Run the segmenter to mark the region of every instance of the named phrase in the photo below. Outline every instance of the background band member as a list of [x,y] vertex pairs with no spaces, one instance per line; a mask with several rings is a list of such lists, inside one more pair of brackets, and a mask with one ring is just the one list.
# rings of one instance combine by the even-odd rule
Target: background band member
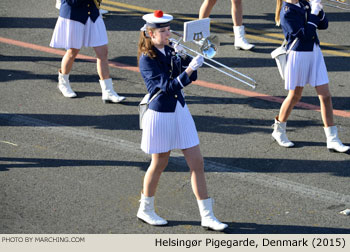
[[316,29],[328,29],[328,21],[321,4],[319,0],[313,0],[309,2],[302,0],[287,0],[282,2],[282,0],[277,0],[276,5],[276,24],[281,26],[287,43],[287,50],[297,37],[297,41],[288,55],[285,73],[285,87],[288,91],[288,95],[282,104],[280,110],[279,115],[275,118],[274,129],[272,136],[280,146],[287,147],[291,147],[295,145],[286,137],[286,122],[295,104],[300,100],[304,86],[308,83],[315,88],[320,101],[321,113],[327,140],[327,147],[330,151],[343,152],[347,152],[350,148],[342,144],[338,137],[337,128],[334,124],[333,119],[333,109],[331,96],[328,85],[329,81],[326,67],[322,53],[319,46],[319,41]]
[[72,98],[78,96],[71,88],[69,80],[69,75],[76,57],[82,47],[93,47],[95,51],[97,59],[97,71],[100,78],[99,82],[102,90],[102,100],[106,103],[108,102],[117,103],[122,101],[126,98],[118,95],[114,90],[112,80],[110,77],[108,62],[108,41],[106,28],[98,9],[93,0],[61,0],[60,12],[53,34],[50,45],[52,47],[66,49],[66,52],[61,61],[61,68],[58,74],[58,87],[62,94],[66,97]]

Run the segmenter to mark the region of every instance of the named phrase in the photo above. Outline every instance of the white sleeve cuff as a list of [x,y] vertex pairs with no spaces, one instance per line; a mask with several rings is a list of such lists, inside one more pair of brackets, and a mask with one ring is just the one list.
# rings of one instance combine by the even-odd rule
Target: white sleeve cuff
[[178,75],[177,79],[179,83],[183,88],[184,86],[181,81]]
[[317,29],[317,25],[309,21],[308,20],[308,24],[310,24],[316,27]]

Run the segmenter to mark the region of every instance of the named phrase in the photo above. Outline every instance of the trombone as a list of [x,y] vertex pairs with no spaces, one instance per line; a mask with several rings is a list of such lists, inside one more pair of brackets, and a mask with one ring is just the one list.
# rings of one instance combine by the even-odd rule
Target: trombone
[[331,3],[321,3],[323,4],[327,6],[328,6],[339,9],[346,10],[350,10],[350,4],[345,1],[347,0],[326,0],[329,2],[333,2]]
[[[191,41],[200,46],[200,52],[196,52],[198,51],[179,43],[183,38],[182,34],[172,30],[170,32],[181,38],[178,40],[171,38],[169,39],[170,43],[179,44],[185,49],[199,55],[203,56],[206,60],[211,61],[220,66],[234,73],[239,75],[247,80],[244,80],[233,75],[221,69],[214,66],[206,61],[204,61],[204,64],[226,75],[247,85],[254,89],[255,89],[257,84],[255,80],[229,67],[213,59],[212,58],[216,55],[217,49],[216,42],[217,44],[218,40],[216,36],[209,36],[208,38],[202,39],[198,41],[195,40]],[[193,55],[187,53],[184,53],[188,56],[193,57]],[[249,79],[251,83],[248,82]]]

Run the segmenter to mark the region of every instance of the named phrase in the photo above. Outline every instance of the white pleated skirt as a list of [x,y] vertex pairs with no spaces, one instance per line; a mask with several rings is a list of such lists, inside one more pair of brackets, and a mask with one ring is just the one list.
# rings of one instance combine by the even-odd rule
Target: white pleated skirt
[[193,147],[199,144],[199,140],[194,121],[186,104],[183,108],[178,101],[174,113],[169,113],[159,112],[149,109],[146,112],[143,119],[143,127],[141,144],[141,148],[144,152],[149,154],[162,153],[175,149],[185,149]]
[[323,85],[329,83],[328,74],[323,55],[319,46],[315,44],[312,52],[290,51],[287,57],[287,62],[285,72],[285,90],[293,90],[297,87],[304,87],[307,83],[314,87]]
[[85,25],[77,21],[72,20],[60,17],[58,18],[53,34],[50,44],[51,47],[58,48],[63,48],[67,50],[72,48],[76,49],[80,49],[84,46],[85,47],[95,47],[104,45],[108,44],[108,40],[106,28],[103,20],[101,14],[94,23],[89,17]]

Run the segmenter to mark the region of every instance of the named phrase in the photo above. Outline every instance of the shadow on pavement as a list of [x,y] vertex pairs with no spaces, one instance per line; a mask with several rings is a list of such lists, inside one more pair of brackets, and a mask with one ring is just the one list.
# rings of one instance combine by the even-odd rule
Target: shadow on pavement
[[[206,234],[343,234],[350,233],[350,229],[340,228],[318,227],[305,226],[281,225],[274,225],[251,223],[246,223],[234,222],[230,223],[224,222],[229,225],[227,229],[222,232],[216,231],[207,230],[201,227],[200,221],[184,221],[168,220],[168,225],[164,227],[154,227],[144,223],[141,225],[147,227],[147,233],[163,233],[162,228],[182,226],[191,226],[201,228],[203,231],[199,233]],[[193,233],[190,230],[189,233]]]
[[230,223],[225,233],[232,234],[339,234],[350,233],[350,229],[338,228],[319,227],[303,226],[281,225],[269,225],[265,224],[247,223]]
[[68,167],[72,168],[77,167],[98,167],[103,166],[107,167],[108,166],[112,167],[121,166],[125,166],[148,167],[148,162],[123,161],[115,160],[82,160],[60,159],[56,159],[34,158],[10,158],[0,157],[0,162],[5,162],[8,164],[0,164],[0,171],[7,171],[12,168],[49,168]]

